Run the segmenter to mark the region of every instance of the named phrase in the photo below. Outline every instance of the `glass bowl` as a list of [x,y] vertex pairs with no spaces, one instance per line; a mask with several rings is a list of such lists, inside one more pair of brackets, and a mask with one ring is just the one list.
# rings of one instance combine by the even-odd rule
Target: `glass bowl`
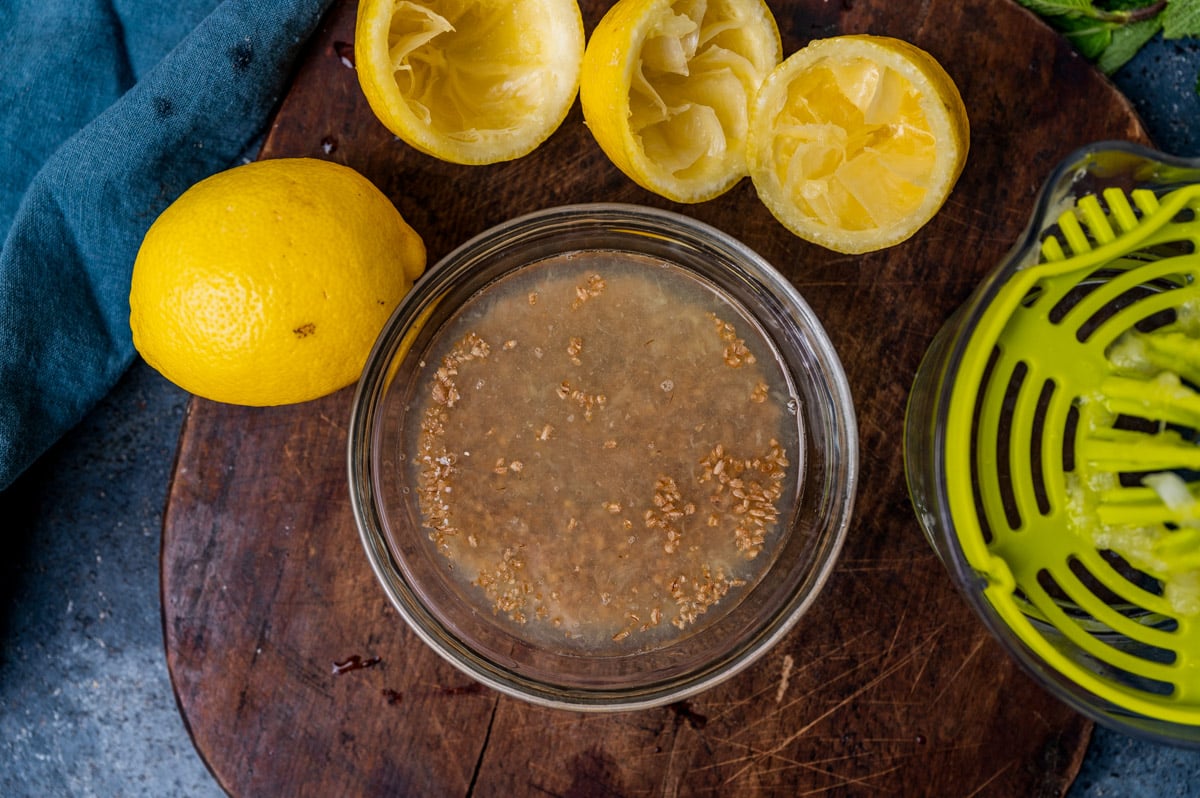
[[[615,203],[559,207],[515,219],[474,237],[429,269],[392,315],[368,360],[354,400],[349,439],[349,478],[354,515],[373,571],[410,628],[446,660],[483,684],[536,704],[580,710],[623,710],[671,703],[717,684],[746,667],[789,631],[812,604],[834,566],[851,516],[857,473],[857,431],[849,390],[837,355],[816,317],[792,285],[746,246],[714,228],[670,212]],[[763,375],[735,401],[733,387],[748,374]]]
[[[1179,745],[1200,746],[1200,616],[1171,593],[1171,576],[1127,542],[1150,526],[1166,540],[1175,528],[1150,514],[1157,499],[1142,479],[1153,470],[1173,470],[1171,465],[1139,467],[1167,434],[1186,458],[1198,432],[1168,418],[1144,387],[1131,389],[1146,402],[1117,411],[1104,404],[1116,389],[1125,343],[1178,329],[1194,304],[1200,264],[1195,206],[1200,162],[1177,159],[1127,142],[1099,142],[1074,152],[1047,178],[1022,238],[937,334],[915,377],[906,414],[905,464],[910,496],[925,534],[969,604],[1011,655],[1052,694],[1093,720],[1126,733]],[[1145,514],[1127,514],[1137,504],[1114,505],[1136,495],[1146,504]],[[1177,212],[1171,203],[1187,199],[1194,207]],[[1194,483],[1196,473],[1185,468],[1175,475]]]

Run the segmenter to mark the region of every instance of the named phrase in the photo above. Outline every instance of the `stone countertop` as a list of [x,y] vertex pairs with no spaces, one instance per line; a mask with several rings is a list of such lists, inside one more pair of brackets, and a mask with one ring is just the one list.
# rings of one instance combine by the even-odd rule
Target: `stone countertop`
[[[160,611],[159,569],[162,511],[188,397],[139,360],[95,411],[0,496],[0,681],[0,796],[218,796],[224,794],[194,750],[176,705],[166,669]],[[1177,156],[1200,156],[1200,42],[1154,40],[1113,79],[1134,104],[1158,147]],[[1158,745],[1098,727],[1069,798],[1200,796],[1200,752]]]

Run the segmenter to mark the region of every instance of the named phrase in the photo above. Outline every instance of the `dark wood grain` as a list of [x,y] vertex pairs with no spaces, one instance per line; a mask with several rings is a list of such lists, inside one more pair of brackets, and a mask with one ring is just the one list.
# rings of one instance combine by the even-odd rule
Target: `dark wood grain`
[[[978,624],[921,535],[905,491],[901,446],[905,401],[916,367],[937,328],[1019,236],[1041,180],[1067,151],[1094,139],[1146,140],[1127,101],[1058,38],[1010,0],[807,0],[773,3],[788,53],[812,38],[843,32],[873,32],[909,39],[938,57],[962,90],[972,123],[971,154],[959,184],[941,213],[911,241],[884,252],[849,258],[808,245],[787,234],[762,208],[746,180],[718,201],[677,207],[634,186],[609,165],[585,129],[577,104],[559,131],[532,155],[510,164],[466,169],[421,156],[392,138],[373,118],[344,59],[351,53],[354,3],[336,3],[310,48],[264,147],[263,157],[316,156],[350,164],[378,184],[425,239],[432,262],[475,233],[517,214],[567,202],[611,199],[672,208],[720,227],[754,247],[795,283],[824,322],[843,359],[856,402],[861,438],[861,481],[856,513],[837,572],[807,618],[755,667],[685,704],[637,713],[586,715],[535,708],[479,687],[431,653],[404,625],[373,578],[352,519],[344,473],[350,389],[302,406],[255,410],[192,400],[182,436],[163,530],[162,597],[168,664],[181,710],[196,745],[222,786],[235,796],[286,795],[739,795],[1053,796],[1063,794],[1077,771],[1091,726],[1032,683]],[[334,665],[353,656],[375,664],[336,675]],[[589,32],[608,3],[582,3]]]

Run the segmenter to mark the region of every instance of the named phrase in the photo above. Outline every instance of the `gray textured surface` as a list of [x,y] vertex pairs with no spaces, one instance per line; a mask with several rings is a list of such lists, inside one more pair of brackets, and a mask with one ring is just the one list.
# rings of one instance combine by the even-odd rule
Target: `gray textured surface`
[[[187,397],[139,362],[89,418],[0,496],[0,744],[0,796],[214,796],[223,794],[192,747],[176,706],[166,670],[160,617],[158,567],[162,510]],[[1178,155],[1200,155],[1200,44],[1157,42],[1119,73],[1115,81],[1131,97],[1160,148]],[[1070,798],[1200,798],[1200,753],[1145,742],[1100,728],[1096,734]]]
[[0,600],[0,796],[60,796],[223,795],[192,747],[176,706],[165,666],[159,596],[159,551],[162,510],[187,397],[139,361],[104,402],[83,423],[0,496],[0,525],[4,526]]

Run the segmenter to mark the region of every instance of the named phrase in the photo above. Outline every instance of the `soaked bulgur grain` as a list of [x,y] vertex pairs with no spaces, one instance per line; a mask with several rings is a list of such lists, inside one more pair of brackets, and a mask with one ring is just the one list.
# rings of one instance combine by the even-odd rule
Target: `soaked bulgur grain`
[[422,361],[426,373],[405,434],[417,500],[416,514],[464,596],[526,637],[582,649],[649,647],[693,631],[733,607],[773,560],[799,487],[801,429],[789,402],[792,392],[772,346],[753,322],[712,288],[675,266],[643,256],[582,251],[523,267],[470,300],[438,333]]

